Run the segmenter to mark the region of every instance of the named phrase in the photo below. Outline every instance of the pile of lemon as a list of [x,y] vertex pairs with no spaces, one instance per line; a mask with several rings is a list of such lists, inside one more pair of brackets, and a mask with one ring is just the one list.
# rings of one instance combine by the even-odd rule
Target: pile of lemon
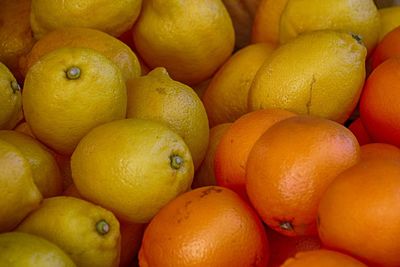
[[342,123],[348,121],[356,107],[366,75],[365,61],[384,34],[400,24],[400,10],[394,7],[379,11],[373,0],[278,0],[247,1],[195,0],[124,0],[114,1],[98,0],[76,1],[50,0],[5,0],[0,3],[0,164],[0,266],[130,266],[137,255],[145,225],[169,202],[192,188],[214,184],[213,159],[217,140],[223,135],[220,130],[250,111],[269,108],[285,109],[298,114],[314,115]]

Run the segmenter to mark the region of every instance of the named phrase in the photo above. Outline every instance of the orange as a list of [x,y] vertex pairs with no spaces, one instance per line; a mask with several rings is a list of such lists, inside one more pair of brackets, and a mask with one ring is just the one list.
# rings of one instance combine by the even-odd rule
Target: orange
[[270,258],[269,262],[268,267],[278,267],[282,265],[284,261],[291,257],[295,256],[297,252],[305,251],[316,250],[321,248],[321,242],[317,236],[308,236],[290,237],[283,235],[279,233],[274,230],[267,228],[267,233],[270,246]]
[[343,172],[333,181],[324,194],[320,202],[318,213],[318,228],[321,241],[328,247],[343,251],[368,261],[370,266],[400,266],[400,243],[396,241],[400,240],[400,196],[399,192],[400,184],[400,161],[387,159],[370,159],[365,160]]
[[214,171],[214,165],[215,153],[218,145],[222,137],[233,123],[224,123],[213,127],[210,130],[208,147],[204,159],[199,167],[195,173],[194,180],[193,178],[192,188],[196,188],[198,187],[212,185],[216,185],[216,181]]
[[140,267],[200,266],[217,266],[221,267],[246,266],[266,266],[268,259],[268,243],[264,228],[254,211],[235,193],[228,189],[216,186],[209,186],[195,189],[179,196],[163,207],[150,223],[145,231],[141,248],[139,254],[139,263]]
[[251,202],[262,218],[272,229],[289,236],[317,234],[316,223],[318,204],[325,190],[338,174],[358,162],[360,157],[359,144],[350,130],[340,124],[330,120],[309,116],[296,116],[278,122],[267,130],[254,145],[248,157],[246,172],[246,189]]
[[31,2],[31,0],[21,0],[17,1],[13,0],[2,0],[0,6],[0,16],[1,20],[0,25],[0,61],[7,66],[18,80],[22,82],[22,76],[19,70],[19,58],[29,52],[35,41],[34,41],[31,30],[29,17]]
[[371,74],[366,81],[360,101],[360,116],[364,126],[374,142],[382,142],[400,146],[400,63],[400,59],[392,58],[378,66]]
[[204,93],[203,98],[204,106],[207,112],[211,126],[227,122],[232,122],[248,112],[248,93],[252,82],[258,70],[267,58],[271,55],[274,50],[275,46],[270,44],[261,43],[247,46],[234,54],[218,71],[213,77],[208,87]]
[[360,148],[361,155],[361,159],[363,160],[373,158],[378,159],[376,158],[387,159],[400,160],[400,149],[397,147],[393,145],[382,143],[370,143],[368,144],[362,145]]
[[372,67],[375,68],[386,60],[393,57],[399,57],[400,55],[400,27],[397,27],[391,31],[387,34],[385,36],[378,44],[375,49],[371,58]]
[[368,267],[365,264],[347,255],[334,251],[327,250],[321,249],[322,250],[317,250],[299,253],[293,258],[288,259],[282,266],[283,267],[339,267],[337,266],[346,267]]
[[274,44],[279,44],[280,17],[288,1],[289,0],[261,0],[258,7],[254,20],[252,30],[252,42],[268,42]]
[[214,171],[216,179],[218,185],[230,188],[243,196],[246,196],[245,179],[245,171],[247,159],[251,149],[259,137],[269,128],[274,124],[279,121],[295,115],[295,114],[285,110],[275,109],[265,109],[252,112],[242,116],[233,123],[221,139],[216,149],[214,161]]
[[125,80],[140,76],[141,72],[140,64],[135,54],[129,47],[119,40],[112,36],[104,32],[94,29],[74,27],[64,28],[52,31],[45,35],[38,41],[37,41],[28,54],[21,58],[20,63],[21,73],[25,76],[30,67],[36,63],[42,56],[62,47],[83,47],[93,49],[102,54],[115,63],[120,69]]
[[372,142],[364,126],[360,117],[358,117],[348,126],[349,130],[354,134],[358,141],[360,145],[363,145]]

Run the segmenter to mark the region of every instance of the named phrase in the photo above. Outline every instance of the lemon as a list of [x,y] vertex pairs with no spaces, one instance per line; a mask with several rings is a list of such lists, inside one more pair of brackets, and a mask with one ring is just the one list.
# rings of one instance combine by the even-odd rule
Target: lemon
[[82,27],[98,29],[114,36],[118,36],[132,27],[140,12],[142,0],[125,0],[119,1],[97,0],[87,0],[83,1],[77,0],[71,0],[67,1],[61,0],[32,0],[30,18],[32,30],[36,39],[39,39],[46,33],[59,28],[68,27]]
[[232,53],[234,46],[234,29],[230,16],[221,0],[205,0],[201,1],[195,0],[148,0],[143,2],[143,7],[140,16],[133,29],[135,47],[148,66],[152,69],[160,66],[165,67],[173,79],[190,85],[194,85],[203,81],[212,76],[218,68]]
[[213,77],[203,96],[203,100],[209,119],[211,127],[223,123],[232,122],[248,112],[248,92],[252,82],[258,70],[264,62],[271,54],[276,46],[266,43],[260,43],[247,46],[236,52],[217,72]]
[[58,48],[65,47],[84,47],[93,49],[102,54],[115,63],[120,69],[125,80],[140,76],[141,74],[141,67],[138,59],[132,50],[125,44],[116,38],[98,30],[88,28],[71,27],[54,30],[43,36],[40,40],[36,42],[29,53],[20,59],[21,71],[25,76],[30,67],[40,59],[44,55]]
[[380,16],[373,0],[288,0],[280,19],[280,42],[285,43],[291,39],[302,33],[311,31],[329,29],[336,30],[340,30],[353,33],[359,35],[362,39],[370,53],[378,42],[380,26]]
[[126,114],[126,86],[120,70],[114,63],[98,52],[87,48],[59,48],[45,55],[35,64],[29,70],[26,77],[22,97],[25,119],[38,139],[60,154],[70,155],[73,151],[81,138],[91,129],[96,126],[114,120],[124,118]]
[[2,197],[0,208],[0,232],[12,230],[28,213],[37,208],[42,198],[40,192],[34,183],[30,166],[28,162],[20,151],[13,145],[5,141],[0,139],[0,194]]
[[45,199],[40,206],[40,207],[26,217],[24,221],[18,226],[17,231],[38,235],[57,245],[67,253],[76,264],[78,266],[117,267],[119,263],[120,243],[120,235],[119,222],[111,212],[101,207],[84,200],[72,197],[59,196]]
[[397,27],[400,26],[400,6],[393,6],[391,7],[383,8],[378,10],[380,15],[381,21],[381,26],[380,31],[379,40],[382,40],[385,35]]
[[18,83],[13,75],[5,65],[0,62],[0,118],[0,129],[12,129],[19,121],[22,117],[21,91],[21,89]]
[[202,102],[193,89],[179,82],[172,80],[169,76],[165,68],[156,68],[146,76],[130,80],[127,85],[128,91],[127,118],[135,118],[150,119],[166,123],[172,129],[181,136],[189,148],[191,153],[195,169],[199,166],[203,159],[207,149],[209,130],[207,114]]
[[39,236],[18,232],[10,232],[6,233],[0,234],[0,266],[9,267],[75,267],[76,265],[66,253],[54,244]]
[[19,149],[30,165],[32,172],[32,177],[43,197],[50,197],[62,194],[62,179],[59,168],[51,152],[44,146],[30,136],[16,131],[6,130],[0,130],[0,139],[1,139],[13,145]]
[[362,45],[350,34],[327,30],[303,34],[277,49],[258,71],[249,92],[249,109],[254,110],[266,108],[276,108],[285,109],[300,114],[308,114],[330,119],[342,123],[346,121],[356,106],[365,78],[365,70],[366,48]]
[[193,177],[193,162],[188,148],[181,137],[164,124],[156,121],[139,119],[126,119],[103,124],[90,131],[81,141],[72,155],[71,164],[73,181],[79,192],[83,197],[112,211],[121,219],[129,222],[140,223],[148,222],[158,211],[161,207],[181,193],[189,190]]

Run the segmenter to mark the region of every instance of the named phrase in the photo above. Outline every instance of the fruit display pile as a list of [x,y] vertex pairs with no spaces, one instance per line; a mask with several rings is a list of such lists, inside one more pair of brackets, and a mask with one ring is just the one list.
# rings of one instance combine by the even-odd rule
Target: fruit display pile
[[400,266],[400,7],[396,1],[344,0],[97,0],[74,1],[54,0],[0,0],[0,267],[325,267]]

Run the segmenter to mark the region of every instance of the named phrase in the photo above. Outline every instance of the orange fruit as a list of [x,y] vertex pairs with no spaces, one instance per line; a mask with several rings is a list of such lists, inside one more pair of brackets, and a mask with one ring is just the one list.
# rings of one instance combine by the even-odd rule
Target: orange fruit
[[1,1],[0,16],[1,20],[0,27],[0,61],[8,67],[17,79],[17,80],[22,82],[22,76],[19,70],[19,58],[29,52],[35,42],[32,35],[29,16],[31,3],[31,0],[21,0],[17,1],[13,0],[5,0]]
[[248,112],[248,93],[252,82],[258,70],[264,62],[271,54],[276,49],[274,45],[263,43],[246,46],[234,54],[216,73],[213,77],[203,96],[203,100],[211,126],[227,122],[232,122]]
[[390,159],[399,160],[400,162],[400,149],[397,147],[393,145],[382,143],[371,143],[363,145],[360,148],[361,155],[361,159],[363,160],[373,158]]
[[284,267],[336,267],[340,266],[345,267],[368,267],[365,264],[347,255],[334,251],[322,249],[320,250],[316,250],[298,253],[294,258],[290,258],[281,266]]
[[280,21],[281,15],[288,1],[289,0],[261,0],[258,7],[253,23],[252,30],[252,42],[268,42],[272,44],[279,44],[279,39]]
[[330,120],[309,116],[296,116],[281,121],[270,127],[258,140],[254,145],[247,160],[246,177],[246,189],[251,202],[262,218],[272,229],[289,236],[317,234],[316,223],[318,204],[325,190],[338,174],[358,162],[360,157],[359,145],[352,132],[342,125]]
[[373,71],[367,79],[363,91],[360,101],[360,116],[364,126],[374,142],[379,142],[392,144],[400,147],[400,63],[400,59],[392,58],[386,61],[373,70]]
[[254,211],[234,192],[225,188],[216,186],[200,187],[185,193],[174,199],[161,209],[149,224],[145,231],[141,248],[139,254],[139,265],[143,267],[196,266],[217,266],[221,267],[242,266],[266,266],[268,259],[268,243],[264,228]]
[[385,37],[379,42],[374,51],[372,55],[371,60],[372,68],[375,68],[388,59],[394,57],[400,57],[400,26],[394,29],[385,35]]
[[367,132],[364,126],[360,117],[358,117],[348,126],[349,130],[354,134],[358,141],[360,145],[363,145],[372,142],[370,137]]
[[210,129],[209,140],[207,150],[204,159],[199,167],[196,172],[192,184],[192,188],[195,188],[203,186],[216,185],[216,180],[214,172],[214,165],[215,153],[218,145],[222,137],[230,127],[232,123],[224,123],[213,127]]
[[316,250],[321,248],[321,242],[317,236],[305,236],[291,237],[283,235],[267,227],[267,234],[269,242],[270,248],[270,258],[269,262],[268,267],[278,267],[282,265],[287,259],[294,256],[298,252],[305,251]]
[[349,253],[367,261],[373,266],[400,266],[400,259],[399,255],[400,245],[398,241],[400,237],[400,196],[399,192],[400,184],[400,161],[387,159],[371,159],[364,160],[340,174],[329,186],[320,201],[318,213],[318,230],[322,243],[328,247]]
[[216,179],[218,185],[230,188],[238,193],[242,196],[246,197],[245,174],[246,162],[251,149],[259,137],[269,128],[278,121],[294,116],[295,114],[285,110],[277,109],[263,109],[245,114],[233,123],[222,137],[217,147],[214,158],[214,171]]

